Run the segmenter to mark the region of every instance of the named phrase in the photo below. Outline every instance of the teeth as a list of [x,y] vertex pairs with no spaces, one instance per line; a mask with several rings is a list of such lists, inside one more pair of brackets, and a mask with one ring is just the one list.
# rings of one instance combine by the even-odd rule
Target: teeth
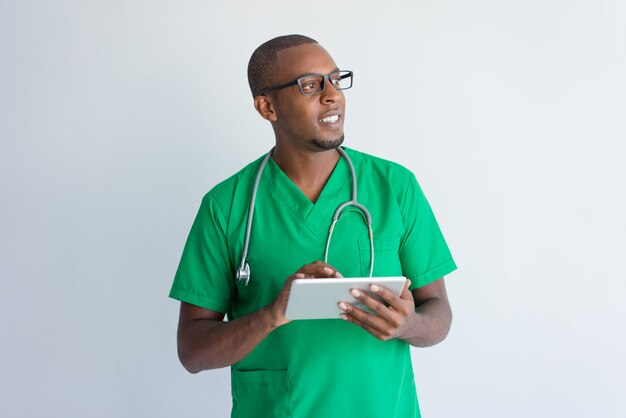
[[333,116],[326,117],[320,120],[323,122],[326,123],[334,123],[338,121],[339,117],[338,115],[335,115]]

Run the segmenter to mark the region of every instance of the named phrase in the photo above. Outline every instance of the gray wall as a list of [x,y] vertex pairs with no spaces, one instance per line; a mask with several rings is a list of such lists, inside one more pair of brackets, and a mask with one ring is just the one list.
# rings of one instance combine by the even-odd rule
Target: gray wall
[[623,1],[442,1],[322,3],[301,13],[302,2],[233,2],[222,5],[198,1],[1,1],[0,8],[0,313],[4,324],[0,361],[0,403],[5,417],[195,417],[226,416],[230,408],[229,369],[188,375],[177,361],[175,342],[178,303],[166,298],[187,234],[201,198],[209,188],[267,150],[274,139],[270,128],[253,110],[245,76],[246,60],[257,45],[275,35],[297,32],[316,37],[334,56],[339,66],[355,70],[355,88],[347,93],[346,145],[405,164],[416,173],[433,206],[460,267],[447,281],[455,316],[452,333],[440,347],[412,350],[422,408],[426,417],[625,417],[623,390],[626,384],[625,282],[620,260],[625,250],[626,99],[626,7]]

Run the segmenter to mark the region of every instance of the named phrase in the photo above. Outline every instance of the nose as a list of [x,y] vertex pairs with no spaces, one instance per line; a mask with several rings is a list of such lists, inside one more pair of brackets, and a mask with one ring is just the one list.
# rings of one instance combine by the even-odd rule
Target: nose
[[327,77],[325,80],[323,92],[320,95],[320,99],[322,103],[331,103],[336,102],[343,99],[343,92],[337,89],[334,84]]

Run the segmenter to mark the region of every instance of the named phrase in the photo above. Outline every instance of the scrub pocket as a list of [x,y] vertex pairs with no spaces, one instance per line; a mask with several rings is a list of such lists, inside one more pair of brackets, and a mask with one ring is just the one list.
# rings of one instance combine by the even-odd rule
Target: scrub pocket
[[291,417],[291,397],[289,380],[288,375],[286,370],[266,370],[244,371],[236,370],[232,372],[233,417],[242,418],[273,417]]
[[[399,257],[399,253],[400,237],[374,237],[374,269],[373,276],[377,277],[402,276],[402,266]],[[361,277],[368,277],[369,273],[371,256],[370,243],[369,239],[359,239],[358,242],[361,270]]]

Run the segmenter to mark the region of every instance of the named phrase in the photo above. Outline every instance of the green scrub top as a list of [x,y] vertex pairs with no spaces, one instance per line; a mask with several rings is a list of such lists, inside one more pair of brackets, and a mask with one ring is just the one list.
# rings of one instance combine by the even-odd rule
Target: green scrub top
[[[272,302],[280,291],[286,278],[305,264],[322,259],[334,210],[351,197],[351,177],[347,162],[341,157],[315,204],[311,202],[272,160],[268,162],[258,188],[247,261],[250,265],[251,277],[248,287],[235,282],[235,271],[240,262],[252,188],[262,157],[212,189],[204,198],[188,238],[169,297],[211,310],[226,313],[229,321],[251,313]],[[293,321],[273,331],[245,358],[231,367],[232,417],[420,417],[408,343],[400,340],[380,341],[359,327],[340,319]],[[370,211],[373,223],[375,263],[373,276],[404,276],[412,280],[411,289],[423,286],[453,271],[456,267],[429,205],[412,173],[400,165],[345,148],[355,167],[358,189],[358,200]],[[334,230],[327,260],[345,277],[362,277],[369,275],[370,247],[367,227],[359,211],[347,210],[341,217]]]

